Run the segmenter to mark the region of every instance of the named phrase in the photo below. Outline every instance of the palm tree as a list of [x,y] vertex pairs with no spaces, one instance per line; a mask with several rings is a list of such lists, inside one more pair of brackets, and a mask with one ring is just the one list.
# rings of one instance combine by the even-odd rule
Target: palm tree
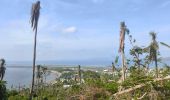
[[5,71],[6,67],[5,69],[5,59],[0,59],[0,80],[2,81],[4,77]]
[[149,48],[150,58],[149,57],[150,61],[154,61],[155,63],[156,74],[156,78],[158,78],[158,66],[157,61],[158,63],[157,54],[159,48],[158,43],[156,40],[156,34],[157,33],[153,32],[148,33],[150,34],[152,38],[151,43],[149,47],[150,49]]
[[37,38],[37,33],[38,23],[40,12],[40,1],[36,1],[38,2],[32,4],[31,15],[31,20],[30,18],[31,22],[31,26],[33,30],[35,33],[34,39],[34,43],[33,58],[33,69],[32,82],[30,94],[30,100],[32,100],[32,97],[34,89],[34,83],[35,69],[36,56],[36,52]]
[[125,79],[125,73],[126,69],[127,69],[125,65],[126,65],[125,62],[124,48],[124,46],[125,42],[124,44],[125,38],[125,33],[129,34],[129,31],[126,27],[125,22],[121,22],[120,25],[120,42],[119,49],[119,53],[121,53],[122,59],[122,81],[126,80]]

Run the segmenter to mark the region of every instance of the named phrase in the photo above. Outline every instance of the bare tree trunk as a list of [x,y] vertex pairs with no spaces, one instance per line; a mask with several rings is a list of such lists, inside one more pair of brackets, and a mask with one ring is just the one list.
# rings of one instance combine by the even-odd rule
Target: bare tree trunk
[[155,57],[155,61],[156,73],[156,77],[157,79],[159,75],[157,74],[159,74],[157,61],[157,53],[156,51]]
[[35,68],[36,56],[36,52],[37,38],[37,29],[35,30],[34,43],[33,56],[33,68],[32,72],[33,70],[32,79],[32,84],[30,94],[30,100],[32,100],[32,98],[34,90],[34,85],[35,81],[34,83],[35,79],[34,80],[35,76]]
[[121,22],[120,27],[120,45],[119,52],[121,53],[122,59],[122,83],[125,79],[125,69],[126,71],[125,66],[125,62],[124,49],[125,33],[126,31],[127,33],[127,31],[126,27],[125,22]]
[[125,62],[124,51],[123,49],[121,53],[122,57],[122,83],[125,79]]

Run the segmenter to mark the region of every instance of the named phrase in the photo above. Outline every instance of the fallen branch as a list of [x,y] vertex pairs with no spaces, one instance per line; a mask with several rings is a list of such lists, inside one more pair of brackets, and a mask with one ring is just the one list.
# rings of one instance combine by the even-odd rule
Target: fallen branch
[[[113,96],[117,96],[122,94],[131,92],[135,90],[143,87],[146,86],[147,83],[150,83],[148,82],[145,84],[143,84],[137,85],[131,88],[118,92],[114,94],[113,95]],[[156,82],[165,80],[169,80],[170,78],[170,76],[167,76],[163,78],[157,78],[152,81]]]
[[136,85],[136,86],[122,91],[115,93],[113,96],[121,95],[122,94],[130,92],[137,89],[142,87],[146,85],[144,84],[139,84],[141,85]]
[[140,100],[144,98],[144,96],[148,93],[146,92],[140,97],[136,99],[139,100]]

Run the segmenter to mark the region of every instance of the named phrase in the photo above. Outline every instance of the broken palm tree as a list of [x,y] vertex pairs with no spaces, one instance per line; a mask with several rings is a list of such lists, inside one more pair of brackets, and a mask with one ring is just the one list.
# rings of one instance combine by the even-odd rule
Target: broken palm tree
[[125,73],[127,69],[126,62],[125,61],[124,48],[125,42],[124,44],[125,40],[125,34],[128,33],[129,33],[129,31],[126,27],[125,22],[121,22],[120,25],[120,40],[119,49],[119,53],[121,53],[122,59],[122,83],[125,79],[125,75],[126,77]]
[[150,43],[149,49],[150,57],[150,61],[154,61],[155,63],[156,77],[157,79],[158,77],[159,72],[158,69],[158,62],[157,64],[158,60],[157,57],[158,53],[159,45],[158,47],[158,42],[156,40],[156,33],[154,32],[150,32],[150,34],[152,38],[151,45]]

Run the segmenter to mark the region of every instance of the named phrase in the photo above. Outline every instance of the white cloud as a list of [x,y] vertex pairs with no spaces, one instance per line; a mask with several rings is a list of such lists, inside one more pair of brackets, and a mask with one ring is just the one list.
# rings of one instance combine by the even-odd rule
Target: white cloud
[[77,28],[74,26],[70,26],[72,27],[69,27],[62,29],[62,32],[65,33],[73,33],[77,32]]

